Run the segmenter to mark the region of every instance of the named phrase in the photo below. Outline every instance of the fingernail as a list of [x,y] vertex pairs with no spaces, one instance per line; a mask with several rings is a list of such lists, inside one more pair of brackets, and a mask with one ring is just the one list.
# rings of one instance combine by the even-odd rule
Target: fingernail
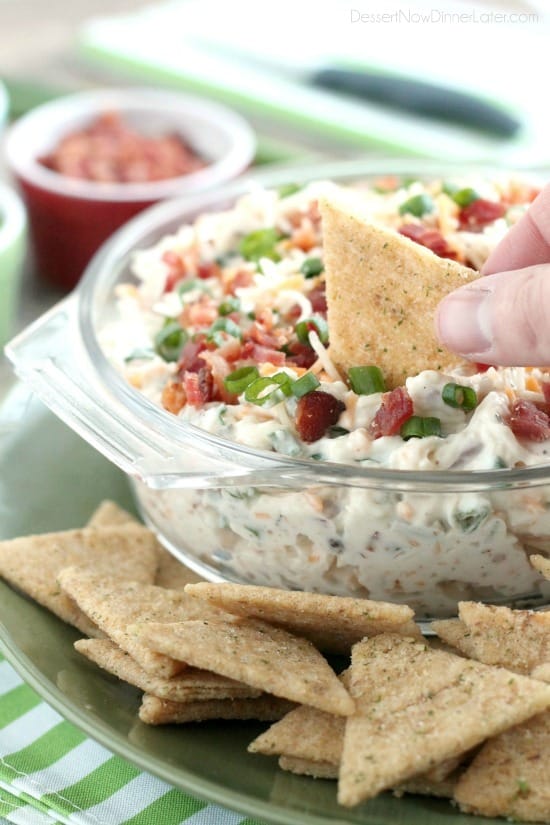
[[453,351],[462,355],[480,355],[489,350],[491,343],[491,305],[492,293],[489,289],[473,288],[462,288],[443,299],[439,306],[436,318],[436,327],[440,341]]

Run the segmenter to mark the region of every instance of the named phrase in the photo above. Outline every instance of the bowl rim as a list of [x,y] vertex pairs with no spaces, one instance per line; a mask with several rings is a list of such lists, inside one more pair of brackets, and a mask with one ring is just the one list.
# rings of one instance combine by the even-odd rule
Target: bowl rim
[[[173,90],[150,87],[133,87],[101,88],[63,95],[38,106],[21,117],[7,129],[4,141],[5,155],[12,172],[25,181],[62,196],[99,201],[153,201],[201,191],[229,180],[242,173],[253,159],[257,141],[252,127],[241,115],[224,105],[207,99]],[[20,147],[22,135],[40,133],[40,123],[51,118],[60,123],[66,118],[69,123],[76,114],[90,118],[109,108],[124,112],[129,111],[160,112],[173,116],[176,126],[181,118],[213,124],[230,141],[230,148],[226,154],[194,172],[158,181],[138,183],[103,183],[68,177],[47,168],[38,162],[36,155],[22,154]],[[71,131],[69,124],[65,131]],[[200,153],[201,147],[194,147]]]
[[[142,212],[114,234],[101,248],[89,264],[76,291],[78,325],[89,364],[116,399],[125,405],[138,422],[169,436],[170,432],[190,436],[205,456],[223,454],[236,464],[257,467],[259,461],[267,472],[273,472],[274,484],[282,478],[292,485],[298,479],[304,483],[331,484],[423,492],[460,492],[486,490],[506,491],[512,488],[541,485],[550,481],[550,464],[539,464],[517,469],[501,468],[490,470],[396,470],[291,457],[279,453],[256,449],[206,431],[169,413],[155,404],[127,382],[110,363],[97,338],[93,315],[96,287],[107,270],[120,269],[121,262],[128,259],[146,233],[158,232],[170,222],[177,220],[183,225],[196,217],[197,210],[215,206],[259,188],[274,187],[293,181],[304,183],[337,177],[341,179],[416,172],[417,176],[444,172],[442,162],[427,160],[377,158],[373,160],[350,160],[295,166],[285,166],[243,177],[219,189],[158,204]],[[446,174],[472,172],[475,164],[445,164]],[[478,172],[509,174],[504,168],[490,170],[485,164],[479,164]],[[519,172],[524,178],[528,175],[523,170]],[[246,486],[246,477],[240,483]]]
[[26,225],[26,213],[22,201],[15,191],[8,185],[0,182],[0,254],[13,245],[23,235]]

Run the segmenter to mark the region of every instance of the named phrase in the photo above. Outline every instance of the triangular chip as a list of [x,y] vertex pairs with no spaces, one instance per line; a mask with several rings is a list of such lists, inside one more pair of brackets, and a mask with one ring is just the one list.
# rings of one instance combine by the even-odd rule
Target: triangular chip
[[487,742],[460,779],[453,795],[464,811],[491,817],[505,817],[513,821],[550,822],[550,712],[547,711]]
[[150,725],[178,724],[207,721],[215,719],[234,720],[232,719],[270,721],[278,719],[286,713],[293,707],[292,703],[274,696],[263,695],[256,698],[224,699],[180,703],[162,699],[145,693],[139,712],[140,721]]
[[278,760],[279,767],[283,770],[300,775],[305,775],[317,778],[334,779],[338,779],[339,767],[330,762],[326,762],[315,760],[283,755]]
[[299,591],[289,591],[266,587],[225,583],[220,584],[204,582],[186,587],[188,594],[208,601],[232,613],[245,617],[259,619],[286,629],[290,632],[308,639],[321,650],[333,653],[349,654],[353,644],[365,637],[383,632],[393,632],[420,637],[420,630],[412,620],[413,612],[408,606],[368,600],[318,594]]
[[90,518],[87,524],[88,527],[97,527],[118,526],[126,524],[139,524],[139,521],[132,515],[121,507],[114,501],[106,499],[100,503]]
[[187,621],[175,624],[146,624],[134,626],[128,629],[153,650],[175,658],[180,658],[195,667],[213,671],[280,697],[311,706],[339,715],[347,715],[353,712],[354,703],[327,662],[309,641],[292,635],[283,630],[261,622],[242,619],[237,623],[212,619],[205,621]]
[[268,755],[282,755],[305,760],[318,761],[332,765],[337,772],[341,759],[346,719],[308,706],[302,705],[291,712],[252,741],[248,747],[250,752]]
[[190,618],[221,615],[216,608],[187,596],[182,591],[174,591],[151,585],[123,581],[107,575],[99,575],[77,568],[67,568],[59,574],[58,579],[62,588],[89,618],[96,623],[105,634],[130,655],[149,673],[167,678],[174,676],[186,667],[186,662],[153,652],[127,631],[128,625],[137,622],[177,622]]
[[537,667],[550,661],[550,611],[512,610],[508,607],[487,605],[475,602],[460,602],[459,607],[459,620],[445,620],[433,622],[431,627],[444,641],[457,647],[461,652],[486,664],[504,667],[515,672],[528,675]]
[[550,581],[550,559],[547,558],[540,555],[530,555],[530,561],[533,567],[539,571],[544,577],[546,579]]
[[364,640],[355,646],[352,653],[350,690],[356,702],[356,713],[347,720],[340,773],[338,799],[342,805],[354,806],[385,789],[396,786],[442,762],[466,752],[486,739],[522,722],[550,706],[550,686],[538,681],[432,649],[422,643],[400,636],[387,634]]
[[249,698],[258,696],[262,692],[251,687],[208,671],[188,668],[180,674],[168,679],[147,672],[126,652],[109,639],[88,639],[75,642],[75,649],[103,669],[132,685],[157,697],[179,702],[233,698]]
[[332,200],[321,199],[319,205],[322,217],[324,257],[331,359],[346,372],[352,366],[376,365],[383,371],[388,389],[402,385],[407,377],[428,369],[444,371],[458,364],[458,357],[443,349],[436,339],[433,324],[435,310],[440,300],[454,289],[478,277],[478,273],[447,258],[440,258],[431,251],[393,230],[369,223],[364,218],[355,197],[343,193]]
[[153,582],[156,574],[158,553],[158,544],[153,534],[142,526],[123,525],[117,527],[89,528],[24,537],[0,542],[0,576],[68,623],[73,625],[87,635],[98,635],[97,627],[84,616],[69,596],[60,590],[56,577],[62,569],[72,565],[87,566],[100,573],[112,574],[142,582]]

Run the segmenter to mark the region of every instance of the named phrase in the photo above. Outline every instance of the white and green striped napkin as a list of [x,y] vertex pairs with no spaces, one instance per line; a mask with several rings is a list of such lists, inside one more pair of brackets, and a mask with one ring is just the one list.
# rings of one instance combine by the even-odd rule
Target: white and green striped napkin
[[26,685],[0,653],[0,825],[7,823],[22,825],[144,825],[260,825],[257,821],[231,811],[195,799],[114,755],[66,721]]

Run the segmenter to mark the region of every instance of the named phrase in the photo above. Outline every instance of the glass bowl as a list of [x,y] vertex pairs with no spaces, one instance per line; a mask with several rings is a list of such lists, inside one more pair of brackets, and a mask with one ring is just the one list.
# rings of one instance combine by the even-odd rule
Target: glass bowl
[[[54,412],[128,474],[144,519],[177,557],[209,579],[227,580],[409,603],[422,619],[455,614],[458,600],[471,599],[517,606],[541,606],[549,602],[550,587],[529,564],[529,552],[550,554],[550,464],[488,471],[405,471],[377,469],[288,457],[278,453],[256,450],[203,431],[156,406],[126,382],[109,363],[99,344],[97,332],[113,315],[113,286],[133,278],[128,268],[133,250],[146,248],[201,213],[228,208],[238,195],[260,185],[251,177],[219,191],[159,205],[134,219],[106,244],[92,262],[78,290],[11,343],[6,351],[20,377],[29,383]],[[430,178],[465,171],[417,161],[350,162],[275,172],[263,177],[266,186],[326,178],[346,182],[389,174]]]
[[[68,289],[76,284],[93,253],[116,229],[145,208],[163,199],[197,193],[220,185],[238,176],[253,161],[255,140],[251,127],[240,116],[224,106],[185,94],[149,88],[96,89],[62,97],[35,108],[17,121],[7,132],[5,147],[8,166],[20,189],[28,209],[31,237],[35,253],[37,273],[44,279]],[[176,133],[207,163],[204,167],[184,175],[161,180],[141,182],[101,182],[66,176],[48,168],[38,161],[57,146],[61,138],[88,126],[104,113],[118,113],[127,125],[141,135],[152,137]]]

